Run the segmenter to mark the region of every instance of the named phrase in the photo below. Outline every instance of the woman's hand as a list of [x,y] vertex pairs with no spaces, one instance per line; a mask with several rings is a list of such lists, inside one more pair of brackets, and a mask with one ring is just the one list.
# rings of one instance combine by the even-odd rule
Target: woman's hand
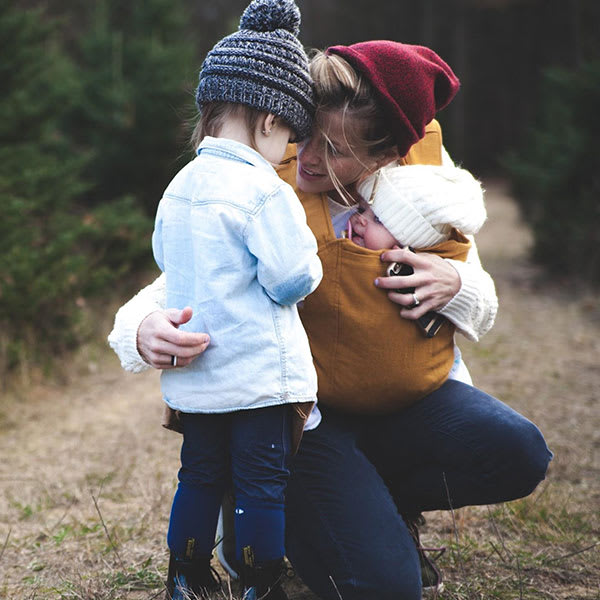
[[[174,309],[169,309],[152,312],[140,324],[137,334],[137,345],[138,351],[144,360],[153,367],[159,369],[169,369],[188,365],[197,357],[205,351],[210,342],[210,337],[204,333],[187,332],[178,330],[179,325],[188,322],[193,315],[191,307],[187,307],[182,310]],[[177,357],[176,365],[172,365],[174,356]]]
[[[452,264],[436,255],[424,253],[415,253],[406,248],[400,248],[396,247],[381,254],[381,260],[385,262],[396,262],[410,265],[414,271],[413,275],[381,277],[374,282],[377,287],[390,290],[388,294],[389,299],[403,307],[400,313],[402,317],[414,320],[422,316],[429,311],[436,311],[444,307],[459,292],[461,285],[460,277]],[[414,294],[406,294],[398,293],[396,289],[410,288],[415,288]],[[414,305],[417,299],[419,304]]]

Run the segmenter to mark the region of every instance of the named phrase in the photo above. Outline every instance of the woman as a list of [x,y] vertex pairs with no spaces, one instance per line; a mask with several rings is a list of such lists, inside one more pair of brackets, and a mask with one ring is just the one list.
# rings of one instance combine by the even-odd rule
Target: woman
[[[364,363],[352,367],[364,373],[364,385],[353,395],[369,401],[362,405],[353,398],[352,411],[344,410],[344,397],[333,407],[320,404],[322,421],[312,415],[292,467],[286,498],[286,553],[303,581],[321,598],[352,600],[419,599],[422,592],[420,560],[412,533],[420,512],[507,501],[529,494],[544,477],[551,455],[537,427],[504,404],[464,382],[449,378],[436,390],[407,407],[379,415],[376,397],[369,397],[369,386],[375,375],[366,353]],[[311,67],[318,107],[313,138],[297,148],[297,158],[290,158],[279,175],[286,179],[297,161],[296,184],[313,232],[315,207],[332,219],[329,233],[340,231],[349,216],[345,210],[358,180],[388,163],[450,162],[441,145],[438,128],[429,121],[455,94],[459,84],[448,66],[429,49],[390,42],[372,42],[336,47],[314,57]],[[415,274],[402,277],[377,277],[377,286],[388,291],[389,300],[401,306],[400,317],[413,320],[434,309],[445,316],[465,335],[475,341],[492,326],[497,306],[493,284],[481,267],[474,245],[465,264],[399,249],[384,252],[380,260],[412,265]],[[110,341],[127,369],[134,371],[150,366],[166,369],[189,364],[210,344],[207,334],[178,331],[176,327],[190,320],[191,310],[164,310],[164,282],[159,279],[124,306],[118,313]],[[303,318],[313,345],[314,319],[323,324],[334,321],[340,306],[324,301],[310,319]],[[329,288],[326,281],[332,267],[325,263],[323,284],[307,301],[319,301]],[[344,240],[318,239],[321,254]],[[414,287],[414,294],[395,293],[394,289]],[[379,334],[383,340],[389,332],[382,328]]]

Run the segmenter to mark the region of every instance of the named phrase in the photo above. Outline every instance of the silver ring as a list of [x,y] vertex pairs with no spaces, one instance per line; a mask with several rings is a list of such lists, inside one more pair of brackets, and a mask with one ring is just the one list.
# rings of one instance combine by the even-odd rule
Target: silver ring
[[413,299],[413,303],[411,306],[412,309],[420,304],[420,300],[419,299],[415,293],[412,294]]
[[171,365],[174,367],[178,366],[177,365],[177,357],[176,355],[172,355],[171,358]]

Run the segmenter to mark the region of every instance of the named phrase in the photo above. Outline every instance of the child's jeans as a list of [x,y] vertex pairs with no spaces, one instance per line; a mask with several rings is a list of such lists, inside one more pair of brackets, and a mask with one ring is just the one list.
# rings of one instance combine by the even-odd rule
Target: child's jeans
[[212,553],[219,510],[224,492],[233,480],[235,498],[235,525],[238,560],[242,560],[243,549],[251,546],[256,563],[278,559],[284,556],[284,493],[289,474],[288,463],[290,453],[291,413],[289,405],[278,405],[265,408],[215,414],[182,414],[184,432],[178,488],[173,503],[168,534],[168,546],[178,558],[208,557]]

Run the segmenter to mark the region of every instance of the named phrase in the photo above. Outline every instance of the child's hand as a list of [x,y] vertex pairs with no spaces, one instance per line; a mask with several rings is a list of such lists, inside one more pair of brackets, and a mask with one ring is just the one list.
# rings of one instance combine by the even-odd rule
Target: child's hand
[[[461,282],[458,273],[454,268],[451,263],[434,254],[420,253],[415,254],[408,249],[395,247],[381,254],[381,260],[385,262],[397,262],[410,265],[414,271],[413,275],[386,277],[380,277],[375,280],[375,285],[380,288],[389,290],[388,295],[389,299],[403,307],[400,313],[402,317],[413,320],[418,318],[430,311],[437,311],[447,305],[460,290]],[[394,290],[411,287],[415,288],[414,294],[401,294]]]
[[[192,318],[192,310],[189,306],[182,310],[171,309],[156,311],[148,315],[139,326],[137,336],[137,343],[138,351],[144,360],[153,367],[159,369],[168,369],[185,366],[191,363],[194,359],[205,351],[210,342],[210,337],[204,333],[187,332],[178,330],[178,326],[187,322]],[[173,365],[173,357],[177,357],[176,365]]]

